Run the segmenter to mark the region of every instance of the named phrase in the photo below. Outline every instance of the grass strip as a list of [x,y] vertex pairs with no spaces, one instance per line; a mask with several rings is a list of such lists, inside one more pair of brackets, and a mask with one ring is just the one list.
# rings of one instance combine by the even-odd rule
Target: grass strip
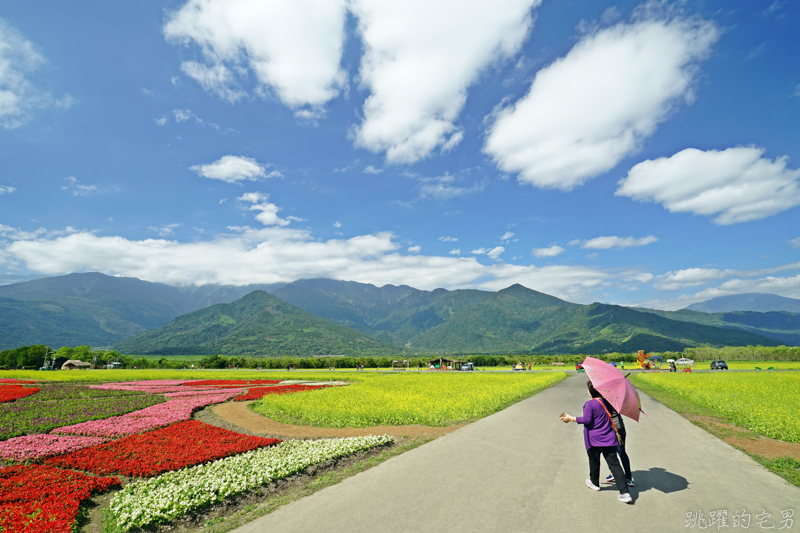
[[[717,418],[727,423],[733,423],[730,417],[721,411],[692,401],[688,398],[653,386],[631,375],[637,388],[645,392],[658,402],[681,415],[691,415]],[[792,458],[785,458],[771,459],[751,453],[734,446],[742,451],[769,470],[794,485],[800,487],[800,462]],[[706,424],[700,421],[688,419],[695,425],[721,439],[732,436],[728,431],[713,424]],[[735,436],[742,437],[741,433]]]

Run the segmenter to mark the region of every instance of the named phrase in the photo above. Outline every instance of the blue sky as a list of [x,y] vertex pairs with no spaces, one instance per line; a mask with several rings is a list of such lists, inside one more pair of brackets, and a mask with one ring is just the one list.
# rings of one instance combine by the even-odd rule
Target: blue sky
[[674,309],[719,295],[763,291],[800,299],[800,4],[795,1],[732,3],[720,0],[667,3],[510,0],[376,2],[371,0],[274,2],[250,0],[31,2],[8,0],[0,7],[0,279],[95,271],[179,285],[267,283],[321,277],[419,287],[500,289],[515,283],[580,303],[596,301]]

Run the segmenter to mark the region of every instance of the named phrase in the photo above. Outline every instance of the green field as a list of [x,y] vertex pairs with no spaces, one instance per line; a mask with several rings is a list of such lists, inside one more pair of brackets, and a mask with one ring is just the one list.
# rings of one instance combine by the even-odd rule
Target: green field
[[728,373],[724,372],[710,373],[638,373],[631,375],[631,380],[646,391],[652,389],[669,393],[698,406],[709,409],[735,424],[771,438],[792,442],[800,442],[800,420],[797,415],[800,411],[800,372],[764,372]]
[[[346,379],[354,382],[346,387],[338,387],[303,393],[267,396],[252,406],[255,411],[281,422],[326,427],[368,427],[378,425],[396,425],[419,424],[431,426],[444,426],[475,419],[491,414],[550,386],[567,377],[564,372],[502,374],[498,373],[412,372],[391,374],[367,371],[354,374],[348,372]],[[331,373],[316,373],[315,377],[330,378]]]

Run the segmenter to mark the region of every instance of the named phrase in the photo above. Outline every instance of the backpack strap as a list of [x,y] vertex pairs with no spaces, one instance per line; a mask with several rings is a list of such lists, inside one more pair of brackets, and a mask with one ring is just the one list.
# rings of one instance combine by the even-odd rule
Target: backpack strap
[[604,403],[600,398],[593,398],[600,403],[607,415],[608,415],[611,426],[614,431],[620,446],[624,446],[624,442],[616,426],[610,413]]

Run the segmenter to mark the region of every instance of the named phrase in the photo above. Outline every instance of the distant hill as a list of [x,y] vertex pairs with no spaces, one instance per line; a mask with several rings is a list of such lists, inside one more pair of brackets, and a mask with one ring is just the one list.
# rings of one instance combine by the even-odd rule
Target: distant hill
[[[606,351],[675,350],[697,345],[800,344],[800,315],[784,312],[739,312],[709,313],[687,310],[672,312],[627,308],[602,304],[578,305],[516,284],[498,292],[474,290],[420,290],[405,285],[377,287],[371,284],[325,279],[300,280],[287,284],[235,286],[212,285],[177,287],[130,278],[111,277],[95,272],[39,279],[0,287],[0,349],[35,344],[108,347],[116,343],[130,353],[274,353],[294,350],[298,353],[352,353],[359,350],[386,353],[404,349],[423,352],[498,353],[602,353]],[[284,313],[293,320],[259,322],[269,325],[273,340],[258,339],[261,330],[255,329],[244,344],[239,330],[228,340],[229,328],[218,331],[204,322],[186,331],[172,327],[189,314],[238,301],[257,290],[272,294],[300,309]],[[306,332],[294,319],[301,309],[326,323]],[[279,325],[298,337],[290,342],[280,336]],[[334,322],[340,328],[333,337],[320,331],[329,331]],[[168,335],[154,333],[172,321]],[[135,342],[121,342],[137,335]]]
[[28,344],[46,344],[55,348],[66,345],[86,344],[94,346],[108,346],[120,340],[163,325],[178,316],[213,304],[231,302],[258,288],[273,290],[285,284],[253,285],[242,287],[211,285],[176,288],[168,285],[140,280],[136,278],[113,277],[98,273],[77,273],[0,286],[0,298],[8,299],[0,309],[0,322],[3,326],[0,336],[0,350]]
[[443,289],[425,291],[406,286],[385,285],[381,287],[357,282],[325,279],[309,279],[296,281],[274,291],[276,296],[318,316],[349,327],[387,342],[402,346],[415,339],[430,329],[448,320],[463,309],[481,301],[493,293],[476,290],[462,290],[450,291]]
[[686,310],[710,313],[727,313],[739,311],[766,312],[777,312],[782,311],[794,313],[800,313],[800,300],[766,293],[746,293],[734,295],[718,297],[702,302],[695,303],[685,308]]
[[640,311],[656,314],[674,320],[701,324],[730,329],[742,330],[757,334],[772,339],[785,345],[795,346],[800,345],[800,314],[785,312],[754,312],[748,311],[713,313],[702,312],[685,309],[677,311],[665,311],[645,309],[636,309]]
[[482,302],[463,311],[444,324],[432,329],[411,346],[431,350],[444,349],[463,352],[529,353],[544,354],[588,354],[619,351],[628,352],[644,349],[651,351],[680,351],[689,346],[708,345],[716,346],[757,344],[766,345],[779,345],[776,341],[753,333],[727,330],[711,326],[681,322],[623,307],[596,303],[587,306],[569,303],[517,285],[492,294]]
[[332,354],[361,355],[388,355],[398,353],[400,349],[346,327],[315,316],[293,305],[263,291],[255,291],[232,303],[216,305],[181,316],[163,326],[117,343],[114,347],[124,353],[169,355],[176,354],[213,354],[269,356],[302,356]]

